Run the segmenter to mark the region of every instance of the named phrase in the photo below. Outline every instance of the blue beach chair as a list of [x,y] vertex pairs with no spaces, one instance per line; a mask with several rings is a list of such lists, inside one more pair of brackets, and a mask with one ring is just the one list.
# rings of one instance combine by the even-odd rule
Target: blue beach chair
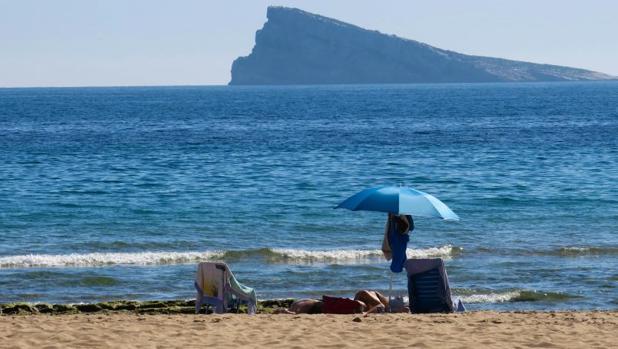
[[465,311],[465,308],[460,300],[454,302],[451,295],[448,278],[442,259],[439,258],[435,259],[408,259],[405,264],[408,278],[408,290],[410,310],[413,313],[434,313],[439,312],[448,313],[456,311]]

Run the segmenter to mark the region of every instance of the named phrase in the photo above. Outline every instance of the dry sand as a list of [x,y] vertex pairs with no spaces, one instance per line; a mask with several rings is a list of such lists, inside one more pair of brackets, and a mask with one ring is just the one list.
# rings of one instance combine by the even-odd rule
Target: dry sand
[[102,314],[0,316],[0,348],[169,348],[173,347],[194,348],[255,348],[259,347],[278,348],[520,348],[524,347],[571,348],[618,348],[618,312],[508,313],[473,312],[464,314],[434,315],[415,315],[403,314],[373,315],[356,322],[354,315],[166,315]]

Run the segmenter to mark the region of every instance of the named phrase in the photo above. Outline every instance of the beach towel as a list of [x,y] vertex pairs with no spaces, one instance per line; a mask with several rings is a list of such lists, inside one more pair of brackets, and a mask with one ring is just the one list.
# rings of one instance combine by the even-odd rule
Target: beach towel
[[[392,251],[388,239],[388,235],[390,224],[390,220],[387,219],[385,224],[383,240],[381,249],[386,260],[389,261],[392,259]],[[414,221],[410,215],[403,215],[399,217],[401,217],[407,225],[406,230],[401,233],[408,233],[414,230]]]
[[401,215],[402,216],[387,220],[385,228],[385,235],[383,240],[382,251],[386,259],[391,261],[390,271],[397,273],[402,271],[407,258],[406,253],[407,245],[409,241],[409,234],[410,228],[414,229],[411,216]]
[[322,298],[323,304],[322,308],[324,314],[349,314],[362,313],[362,308],[358,301],[347,298],[333,297],[324,295]]

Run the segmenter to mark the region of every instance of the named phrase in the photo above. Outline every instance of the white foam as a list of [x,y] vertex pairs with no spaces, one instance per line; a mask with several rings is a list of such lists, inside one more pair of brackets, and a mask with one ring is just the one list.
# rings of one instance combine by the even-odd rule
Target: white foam
[[[187,252],[146,252],[124,253],[108,253],[64,254],[60,255],[42,254],[17,255],[0,257],[0,268],[58,267],[77,267],[119,265],[150,265],[183,264],[216,259],[226,259],[225,251],[189,251]],[[290,262],[351,262],[361,263],[366,260],[383,258],[381,250],[314,250],[292,249],[271,249],[273,253],[283,261]],[[439,257],[448,258],[461,249],[448,245],[446,246],[423,249],[408,249],[407,253],[410,258]],[[237,250],[228,252],[239,252],[242,259],[242,252],[247,252],[246,258],[251,258],[251,250]]]
[[[273,249],[273,252],[287,259],[309,262],[360,262],[364,260],[381,258],[383,255],[382,251],[378,249],[372,250],[350,249],[338,250],[314,250],[292,249]],[[450,258],[461,249],[450,245],[439,247],[435,247],[423,249],[407,249],[407,256],[410,258],[420,258],[435,257]]]
[[558,250],[559,254],[568,256],[570,255],[574,256],[583,255],[613,255],[618,254],[618,247],[614,246],[602,246],[582,247],[573,246],[569,247],[563,247]]
[[322,261],[347,261],[362,260],[377,257],[383,253],[379,250],[313,250],[291,249],[273,249],[273,252],[285,258],[302,261],[313,261],[317,262]]
[[565,252],[582,253],[587,253],[593,250],[589,247],[564,247],[560,249],[561,252]]
[[464,249],[450,245],[444,245],[446,246],[428,248],[424,249],[407,249],[407,254],[408,258],[420,258],[437,257],[441,257],[447,259],[461,252]]
[[99,266],[125,264],[126,265],[142,265],[175,264],[188,263],[211,259],[221,255],[220,252],[207,251],[205,252],[149,252],[127,253],[96,253],[59,255],[39,254],[21,255],[0,257],[0,268],[52,267],[73,266]]
[[468,295],[458,296],[464,304],[467,303],[499,303],[508,302],[515,298],[520,296],[520,292],[516,291],[499,293],[479,294],[474,294]]

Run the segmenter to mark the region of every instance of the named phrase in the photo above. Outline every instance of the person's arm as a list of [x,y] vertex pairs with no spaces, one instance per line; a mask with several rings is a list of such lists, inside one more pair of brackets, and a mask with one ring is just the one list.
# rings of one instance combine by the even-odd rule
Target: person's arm
[[273,314],[298,314],[294,312],[293,312],[288,309],[284,308],[278,308],[273,311]]
[[379,313],[384,312],[384,310],[385,308],[383,304],[379,304],[372,307],[364,313],[363,314],[364,317],[367,317],[369,314],[374,313]]
[[388,307],[389,303],[389,298],[386,297],[379,292],[375,291],[375,295],[379,301],[381,303],[386,307]]

